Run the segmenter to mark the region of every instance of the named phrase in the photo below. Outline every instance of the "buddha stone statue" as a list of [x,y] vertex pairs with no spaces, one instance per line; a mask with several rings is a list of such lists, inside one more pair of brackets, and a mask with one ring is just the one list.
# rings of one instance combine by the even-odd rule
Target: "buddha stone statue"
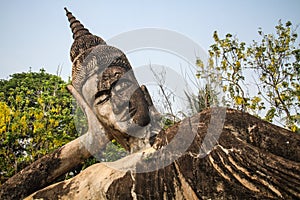
[[74,41],[71,47],[70,54],[71,60],[73,64],[72,69],[72,84],[77,91],[81,95],[103,125],[110,140],[114,139],[130,152],[134,152],[153,144],[154,139],[158,129],[157,120],[158,113],[154,107],[150,96],[145,86],[140,86],[135,77],[130,64],[125,54],[117,48],[107,45],[103,39],[97,36],[92,34],[65,8],[72,32]]

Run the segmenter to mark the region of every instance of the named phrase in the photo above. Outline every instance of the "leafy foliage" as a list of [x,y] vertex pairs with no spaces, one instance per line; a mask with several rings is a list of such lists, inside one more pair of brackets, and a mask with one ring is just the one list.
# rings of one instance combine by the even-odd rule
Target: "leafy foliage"
[[0,80],[0,107],[1,111],[0,116],[0,165],[1,170],[0,179],[1,183],[14,174],[35,160],[72,140],[77,137],[72,114],[72,98],[66,88],[66,83],[58,76],[48,74],[43,69],[38,73],[33,72],[13,74],[9,80]]
[[[293,29],[292,23],[288,21],[284,25],[280,20],[276,28],[276,34],[264,34],[261,28],[258,31],[261,41],[255,41],[247,46],[245,42],[241,42],[230,34],[227,34],[224,39],[220,39],[216,31],[213,36],[215,42],[210,48],[209,53],[210,57],[207,69],[212,72],[212,68],[222,75],[218,77],[216,72],[209,75],[221,80],[224,94],[227,94],[223,100],[225,105],[242,109],[258,116],[264,111],[264,119],[271,122],[275,119],[279,119],[282,124],[294,132],[299,131],[300,115],[299,111],[300,107],[300,52],[299,45],[296,44],[297,38],[296,29]],[[196,74],[202,74],[206,70],[203,65],[199,65],[199,72]],[[255,84],[250,85],[249,74],[253,75]]]

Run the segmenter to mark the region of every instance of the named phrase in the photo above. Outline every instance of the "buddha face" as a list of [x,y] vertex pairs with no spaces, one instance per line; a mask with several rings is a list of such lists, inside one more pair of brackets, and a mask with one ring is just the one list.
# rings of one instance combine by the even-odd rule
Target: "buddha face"
[[82,90],[85,98],[90,105],[94,110],[99,120],[109,131],[112,135],[112,138],[114,138],[126,148],[126,141],[133,137],[136,138],[141,138],[145,137],[145,128],[150,122],[150,116],[147,102],[144,95],[137,82],[132,71],[126,71],[123,67],[113,66],[105,69],[103,73],[99,74],[95,74],[87,80]]

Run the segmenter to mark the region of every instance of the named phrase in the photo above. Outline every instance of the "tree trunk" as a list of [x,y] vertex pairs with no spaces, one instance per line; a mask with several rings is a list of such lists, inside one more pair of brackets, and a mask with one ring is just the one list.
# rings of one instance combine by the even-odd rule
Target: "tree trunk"
[[[113,163],[102,163],[91,166],[72,179],[51,185],[30,195],[26,200],[35,199],[150,199],[273,199],[300,199],[300,136],[289,131],[256,118],[248,114],[233,110],[227,110],[224,126],[222,120],[213,120],[214,116],[223,115],[217,110],[207,110],[183,121],[166,130],[159,140],[164,147],[157,151],[149,150],[133,154]],[[187,142],[193,132],[197,133],[192,139],[192,143],[178,158],[175,154],[182,152],[164,150],[168,145],[179,146]],[[152,162],[158,154],[163,157],[166,165],[162,167],[160,162]],[[221,134],[216,133],[222,124]],[[124,167],[117,169],[113,166]]]

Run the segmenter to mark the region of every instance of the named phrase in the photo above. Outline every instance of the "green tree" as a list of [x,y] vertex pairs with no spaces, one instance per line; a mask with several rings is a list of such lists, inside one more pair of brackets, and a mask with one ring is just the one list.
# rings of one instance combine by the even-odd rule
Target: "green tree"
[[66,83],[60,77],[46,73],[43,69],[38,73],[33,72],[12,74],[9,80],[0,80],[0,87],[0,166],[1,170],[0,177],[1,184],[8,178],[19,171],[27,165],[44,155],[63,145],[77,137],[77,133],[75,129],[72,113],[72,105],[73,107],[72,97],[66,89]]
[[[286,127],[295,132],[299,132],[300,108],[300,55],[299,42],[297,45],[297,39],[296,28],[293,29],[292,23],[288,21],[284,24],[279,20],[275,34],[265,34],[260,27],[258,32],[261,39],[259,42],[255,41],[249,45],[244,42],[239,42],[239,40],[231,34],[227,34],[224,39],[220,39],[216,31],[213,36],[215,43],[210,47],[209,54],[210,56],[208,65],[206,69],[200,65],[198,74],[204,73],[205,69],[211,72],[213,67],[220,75],[224,94],[225,92],[224,104],[247,111],[258,116],[264,111],[264,119],[271,122],[277,118]],[[251,85],[249,78],[246,74],[251,74],[254,78],[255,84]],[[253,88],[249,93],[249,88],[254,86],[256,90],[254,95]],[[210,76],[218,77],[213,72]]]

